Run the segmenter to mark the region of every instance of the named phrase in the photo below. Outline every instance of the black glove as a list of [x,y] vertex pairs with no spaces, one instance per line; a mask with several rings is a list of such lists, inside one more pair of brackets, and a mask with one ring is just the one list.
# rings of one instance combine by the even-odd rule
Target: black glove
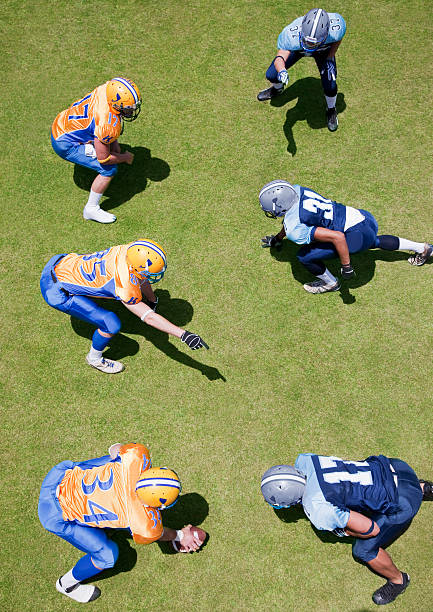
[[356,275],[351,263],[344,265],[342,265],[341,270],[341,275],[344,280],[348,280],[355,277]]
[[261,238],[262,244],[261,246],[264,248],[271,248],[275,247],[276,248],[280,248],[282,245],[282,241],[278,239],[276,235],[272,235],[270,236],[266,236],[263,238]]
[[205,342],[200,336],[189,331],[185,330],[181,337],[182,342],[187,344],[191,350],[197,350],[203,347],[209,350],[209,346]]
[[156,312],[157,306],[159,299],[157,296],[155,301],[151,301],[147,299],[144,300],[146,304],[147,305],[155,312]]

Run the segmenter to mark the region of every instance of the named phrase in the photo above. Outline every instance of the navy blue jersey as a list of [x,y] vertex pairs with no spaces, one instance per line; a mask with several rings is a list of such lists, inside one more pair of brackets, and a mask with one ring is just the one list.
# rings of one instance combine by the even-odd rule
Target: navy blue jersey
[[382,455],[369,457],[364,461],[345,461],[338,458],[312,455],[312,460],[316,472],[318,483],[326,500],[336,506],[360,512],[372,511],[386,514],[395,509],[398,496],[389,459]]

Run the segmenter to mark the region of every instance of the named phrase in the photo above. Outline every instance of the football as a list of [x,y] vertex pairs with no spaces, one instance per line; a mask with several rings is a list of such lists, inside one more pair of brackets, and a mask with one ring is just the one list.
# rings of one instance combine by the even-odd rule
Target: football
[[[205,541],[207,536],[207,533],[202,529],[198,527],[192,527],[192,531],[193,531],[195,537],[197,537],[200,541],[200,547],[196,550],[199,550]],[[183,553],[190,552],[183,548],[182,543],[178,541],[172,540],[172,545],[175,551],[178,552]]]

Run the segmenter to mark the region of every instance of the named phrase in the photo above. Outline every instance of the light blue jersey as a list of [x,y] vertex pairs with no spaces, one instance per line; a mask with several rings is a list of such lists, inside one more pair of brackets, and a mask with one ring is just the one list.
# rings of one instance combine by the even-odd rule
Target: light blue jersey
[[[301,16],[285,27],[278,37],[277,44],[277,49],[287,50],[293,52],[298,52],[303,55],[315,55],[310,52],[306,53],[301,47],[300,40],[301,27],[304,16]],[[328,13],[330,23],[329,32],[324,44],[319,47],[315,52],[319,52],[329,48],[332,43],[341,41],[345,34],[346,30],[346,24],[342,16],[337,13]]]
[[350,511],[336,506],[326,500],[319,484],[311,453],[303,453],[298,456],[295,463],[295,467],[301,471],[307,478],[305,490],[302,499],[302,503],[305,514],[317,529],[322,530],[333,531],[334,529],[346,527],[350,515]]

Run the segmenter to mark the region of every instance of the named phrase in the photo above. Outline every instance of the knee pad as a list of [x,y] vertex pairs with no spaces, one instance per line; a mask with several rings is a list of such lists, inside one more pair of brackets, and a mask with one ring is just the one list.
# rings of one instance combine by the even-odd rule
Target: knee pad
[[101,330],[111,334],[116,334],[120,331],[121,327],[121,322],[118,316],[114,313],[110,311],[106,311],[103,318],[104,328]]
[[105,544],[101,550],[96,553],[91,553],[91,558],[94,563],[98,569],[104,570],[113,567],[117,561],[119,554],[119,549],[117,544],[111,540],[108,540]]

